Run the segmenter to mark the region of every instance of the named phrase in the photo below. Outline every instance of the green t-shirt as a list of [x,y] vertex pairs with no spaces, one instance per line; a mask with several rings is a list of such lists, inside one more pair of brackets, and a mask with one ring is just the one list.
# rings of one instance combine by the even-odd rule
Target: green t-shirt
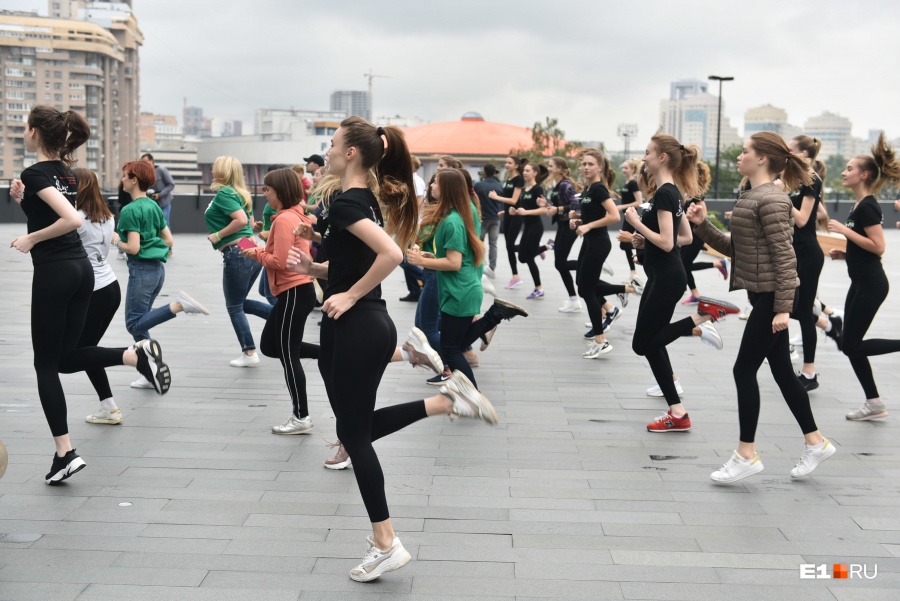
[[270,206],[267,201],[264,207],[263,214],[263,220],[262,231],[265,232],[269,231],[271,228],[271,223],[272,217],[278,212]]
[[[437,271],[437,275],[440,311],[458,317],[468,317],[480,314],[483,295],[481,280],[484,265],[474,266],[474,254],[469,244],[465,225],[459,213],[454,209],[439,223],[435,231],[434,240],[435,254],[436,258],[445,258],[448,250],[454,250],[462,253],[462,265],[459,271]],[[475,215],[476,225],[478,220]]]
[[239,210],[244,210],[248,217],[247,225],[236,233],[224,237],[213,245],[216,250],[234,241],[244,237],[253,238],[252,225],[252,212],[247,209],[241,196],[229,185],[219,190],[207,208],[205,214],[205,220],[211,234],[217,232],[226,227],[232,222],[231,214]]
[[144,196],[134,200],[122,208],[118,222],[118,235],[126,243],[128,239],[128,232],[137,232],[140,236],[140,248],[137,254],[133,256],[139,259],[150,259],[166,262],[170,248],[159,235],[167,226],[163,212],[157,203]]

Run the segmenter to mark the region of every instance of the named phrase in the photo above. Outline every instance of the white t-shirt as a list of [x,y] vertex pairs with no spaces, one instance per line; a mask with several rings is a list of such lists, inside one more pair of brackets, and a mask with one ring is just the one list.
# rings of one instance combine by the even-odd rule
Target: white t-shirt
[[415,185],[416,195],[418,197],[424,197],[426,193],[426,184],[424,180],[417,173],[413,173],[413,177]]
[[79,211],[83,221],[77,232],[81,240],[94,272],[94,292],[116,281],[116,277],[107,259],[111,246],[115,224],[112,217],[102,224],[89,221],[83,211]]

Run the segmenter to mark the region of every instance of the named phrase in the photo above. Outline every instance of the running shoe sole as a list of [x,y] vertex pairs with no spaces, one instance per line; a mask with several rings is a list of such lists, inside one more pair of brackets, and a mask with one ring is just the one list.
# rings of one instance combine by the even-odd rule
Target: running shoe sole
[[85,468],[87,464],[79,457],[78,457],[65,466],[65,468],[57,472],[50,477],[46,479],[46,484],[51,485],[56,484],[66,479]]
[[157,340],[149,339],[141,346],[142,351],[146,354],[149,364],[150,374],[141,374],[153,384],[158,394],[163,395],[167,393],[171,384],[171,375],[168,365],[162,359],[161,348]]
[[731,478],[725,479],[713,479],[711,475],[710,478],[713,482],[720,484],[728,484],[736,482],[759,473],[764,470],[764,465],[760,462],[750,470],[739,475]]
[[740,314],[740,309],[733,304],[728,302],[701,296],[698,300],[698,313],[711,316],[714,321],[724,318],[730,314]]
[[492,425],[496,425],[499,421],[496,411],[488,399],[475,388],[464,374],[456,369],[447,383],[451,383],[455,384],[461,395],[473,401],[478,408],[480,414],[486,421]]
[[444,368],[443,362],[437,351],[431,347],[427,340],[426,334],[416,327],[412,327],[408,333],[407,340],[416,351],[426,356],[432,364],[431,369],[437,374],[443,373]]
[[528,317],[529,313],[522,307],[510,302],[503,299],[495,298],[494,303],[495,304],[517,311],[521,317]]

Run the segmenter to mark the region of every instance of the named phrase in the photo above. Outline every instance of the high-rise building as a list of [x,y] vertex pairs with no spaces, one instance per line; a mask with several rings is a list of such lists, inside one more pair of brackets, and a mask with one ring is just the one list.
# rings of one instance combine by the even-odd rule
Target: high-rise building
[[787,110],[768,104],[762,106],[751,108],[745,112],[744,121],[745,136],[749,136],[755,133],[766,131],[774,132],[780,135],[787,141],[802,133],[802,129],[796,126],[788,124]]
[[185,104],[183,110],[183,131],[185,136],[198,137],[202,135],[204,121],[203,110],[201,107],[187,106],[185,98]]
[[158,115],[142,111],[140,115],[140,151],[167,149],[181,149],[184,144],[184,135],[174,115]]
[[826,111],[820,115],[807,119],[804,125],[804,134],[821,139],[823,145],[818,158],[827,158],[835,155],[839,155],[848,158],[859,154],[868,152],[868,145],[866,140],[852,136],[852,123],[848,118]]
[[[676,137],[683,144],[692,144],[701,147],[703,159],[715,160],[718,123],[718,106],[719,98],[709,93],[707,83],[699,80],[683,80],[670,83],[670,99],[661,101],[660,123],[664,131]],[[721,148],[742,144],[742,140],[736,128],[731,125],[727,117],[723,117],[721,123]]]
[[115,188],[121,164],[137,157],[139,145],[139,48],[143,42],[143,35],[131,10],[131,2],[74,0],[66,2],[49,2],[50,18],[27,12],[0,11],[0,124],[0,179],[18,177],[23,169],[36,160],[36,155],[26,155],[24,140],[25,123],[32,106],[42,104],[53,106],[60,110],[72,110],[84,115],[91,128],[91,137],[76,155],[79,165],[95,170],[103,188]]
[[349,116],[358,116],[371,121],[371,99],[368,91],[334,91],[330,97],[330,110],[333,111],[343,112]]

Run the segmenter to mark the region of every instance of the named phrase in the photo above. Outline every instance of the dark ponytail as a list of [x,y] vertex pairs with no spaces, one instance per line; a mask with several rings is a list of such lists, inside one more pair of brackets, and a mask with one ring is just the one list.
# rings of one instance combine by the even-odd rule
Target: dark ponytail
[[89,125],[81,115],[71,110],[61,112],[55,108],[45,105],[39,105],[32,108],[28,118],[28,127],[40,133],[40,146],[45,153],[52,157],[58,157],[68,170],[76,161],[74,157],[75,151],[89,139],[91,133]]
[[893,148],[887,142],[882,131],[877,141],[871,148],[872,156],[863,155],[855,157],[861,170],[870,173],[866,181],[873,194],[877,194],[886,183],[896,185],[900,184],[900,163]]
[[671,173],[675,184],[685,198],[696,198],[701,196],[698,166],[700,162],[700,149],[695,145],[683,145],[673,136],[663,133],[661,127],[651,139],[659,154],[667,154],[668,161],[666,166]]

